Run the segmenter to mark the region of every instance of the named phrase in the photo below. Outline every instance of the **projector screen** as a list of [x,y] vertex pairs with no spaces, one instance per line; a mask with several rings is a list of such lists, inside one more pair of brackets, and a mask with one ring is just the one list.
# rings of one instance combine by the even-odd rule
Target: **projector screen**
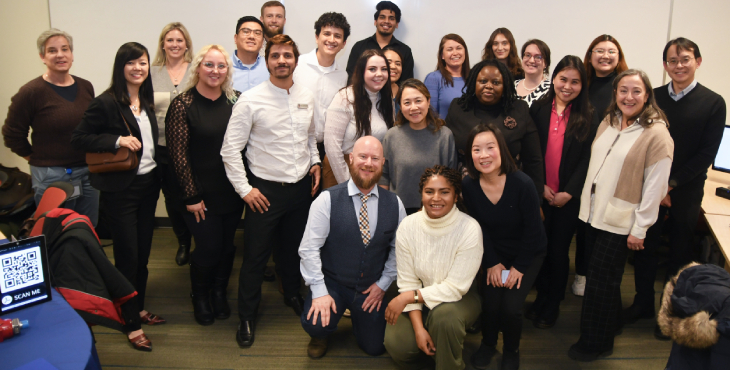
[[[481,0],[395,0],[402,11],[402,19],[394,35],[412,48],[415,64],[415,77],[422,79],[436,67],[439,40],[447,33],[457,33],[465,39],[470,53],[471,64],[478,62],[485,44],[493,30],[498,27],[508,27],[516,38],[518,50],[527,39],[538,38],[550,45],[553,66],[565,55],[572,54],[583,58],[590,42],[603,33],[612,34],[621,44],[629,67],[644,69],[655,87],[661,84],[663,75],[661,53],[667,40],[671,2],[667,0],[616,0],[609,3],[593,1],[565,0],[546,1],[542,0],[489,1]],[[146,46],[154,58],[161,29],[169,22],[180,21],[189,29],[195,51],[208,44],[221,44],[231,53],[235,47],[233,40],[237,18],[246,15],[260,16],[261,1],[219,0],[211,3],[198,1],[168,0],[145,1],[49,0],[51,26],[69,32],[74,38],[74,63],[72,73],[92,82],[97,95],[109,86],[114,55],[124,42],[137,41]],[[294,39],[303,54],[315,48],[314,23],[322,13],[332,11],[341,12],[347,17],[352,32],[345,47],[338,57],[338,62],[344,68],[351,48],[356,42],[375,33],[373,16],[378,0],[321,0],[317,1],[285,0],[287,18],[285,32]]]

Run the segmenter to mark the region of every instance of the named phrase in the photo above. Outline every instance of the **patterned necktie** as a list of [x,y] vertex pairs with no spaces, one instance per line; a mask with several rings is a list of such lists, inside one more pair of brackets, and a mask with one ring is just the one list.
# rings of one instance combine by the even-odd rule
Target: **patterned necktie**
[[359,194],[360,198],[362,202],[362,205],[359,212],[358,223],[360,229],[363,242],[366,246],[369,245],[370,240],[369,217],[368,218],[367,201],[370,195]]

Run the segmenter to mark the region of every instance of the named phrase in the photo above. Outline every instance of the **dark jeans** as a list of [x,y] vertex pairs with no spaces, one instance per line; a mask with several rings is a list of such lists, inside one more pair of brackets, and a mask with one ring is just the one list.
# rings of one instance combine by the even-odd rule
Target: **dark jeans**
[[188,212],[184,216],[187,226],[191,231],[195,238],[196,248],[191,254],[191,262],[198,266],[205,267],[214,267],[219,265],[223,259],[230,259],[231,264],[236,249],[234,242],[235,233],[243,212],[243,206],[239,209],[225,214],[213,214],[209,212],[205,212],[205,220],[196,221],[193,214]]
[[304,232],[312,199],[311,192],[311,176],[308,175],[295,184],[284,184],[260,179],[249,173],[248,177],[250,185],[259,190],[268,200],[270,205],[264,213],[254,212],[248,208],[244,222],[245,228],[243,261],[239,278],[238,306],[240,320],[245,321],[254,321],[261,298],[261,286],[266,265],[273,250],[277,267],[277,271],[280,275],[285,297],[290,298],[298,294],[301,284],[298,249]]
[[647,232],[644,244],[644,250],[635,252],[634,257],[636,295],[634,302],[644,308],[653,310],[655,293],[654,287],[658,265],[657,249],[660,245],[660,240],[665,217],[668,213],[672,227],[669,236],[669,264],[666,272],[665,281],[670,277],[676,274],[679,269],[692,261],[692,247],[694,239],[694,232],[700,212],[701,204],[704,193],[704,178],[700,178],[670,191],[671,203],[671,208],[660,207],[657,221]]
[[578,344],[581,350],[585,352],[602,352],[613,348],[615,334],[620,325],[621,305],[620,287],[628,252],[627,239],[628,235],[621,235],[597,229],[587,225],[586,236],[586,243],[591,247],[591,256],[581,314],[581,334]]
[[569,250],[578,219],[580,204],[579,199],[571,199],[561,208],[550,206],[545,200],[542,207],[545,217],[544,225],[548,240],[547,253],[535,285],[538,292],[539,299],[549,303],[545,308],[556,309],[564,298],[568,279],[570,258],[569,257]]
[[385,310],[389,302],[384,299],[379,309],[368,312],[362,309],[363,302],[369,296],[341,285],[330,279],[324,279],[329,295],[334,299],[337,309],[337,313],[331,312],[329,325],[323,327],[321,323],[321,317],[318,316],[316,325],[313,324],[313,316],[307,321],[307,316],[312,304],[312,295],[311,290],[305,300],[304,308],[301,318],[301,322],[305,331],[312,337],[324,339],[337,330],[337,326],[345,310],[350,309],[354,335],[360,348],[369,355],[376,356],[385,353],[384,339],[386,324],[384,317]]
[[[512,289],[496,287],[484,284],[481,294],[482,298],[482,342],[487,345],[496,346],[499,332],[503,332],[503,348],[507,351],[518,351],[521,337],[523,307],[526,298],[540,270],[545,255],[534,256],[531,266],[523,274],[519,290],[515,285]],[[486,280],[486,265],[483,276]]]
[[148,275],[147,266],[151,249],[156,205],[160,190],[159,182],[154,170],[148,174],[136,176],[128,188],[118,192],[101,192],[101,197],[106,210],[113,241],[113,249],[116,267],[133,285],[137,292],[138,311],[143,311]]

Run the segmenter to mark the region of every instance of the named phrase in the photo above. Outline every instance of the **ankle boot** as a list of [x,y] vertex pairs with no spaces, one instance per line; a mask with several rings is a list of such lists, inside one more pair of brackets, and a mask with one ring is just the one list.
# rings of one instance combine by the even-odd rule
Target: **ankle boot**
[[179,248],[176,254],[175,260],[178,266],[182,266],[188,263],[189,262],[190,254],[190,244],[189,242],[185,244],[183,243],[179,243]]
[[192,290],[191,295],[194,311],[194,316],[197,323],[201,325],[210,325],[214,323],[214,315],[211,306],[209,297],[210,283],[213,270],[212,268],[199,266],[194,263],[191,263],[190,273]]
[[225,319],[229,318],[231,313],[229,305],[227,301],[227,288],[233,263],[234,255],[224,257],[219,264],[215,272],[211,292],[211,298],[212,308],[216,319]]

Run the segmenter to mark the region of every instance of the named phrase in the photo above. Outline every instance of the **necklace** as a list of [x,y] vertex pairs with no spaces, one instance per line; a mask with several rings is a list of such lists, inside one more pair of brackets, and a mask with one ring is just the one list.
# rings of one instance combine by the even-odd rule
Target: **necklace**
[[[166,66],[168,73],[173,80],[174,84],[177,85],[179,80],[181,77],[181,73],[179,70],[178,73],[174,74],[173,73],[169,66]],[[183,76],[185,71],[185,70],[183,67],[182,72]]]
[[542,82],[542,81],[539,83],[534,87],[530,89],[531,88],[527,88],[526,83],[527,80],[525,79],[521,82],[523,83],[523,87],[525,90],[530,92],[535,90],[538,86],[539,87]]
[[139,99],[137,97],[137,105],[136,105],[131,102],[130,101],[130,106],[133,112],[137,112],[138,110]]

